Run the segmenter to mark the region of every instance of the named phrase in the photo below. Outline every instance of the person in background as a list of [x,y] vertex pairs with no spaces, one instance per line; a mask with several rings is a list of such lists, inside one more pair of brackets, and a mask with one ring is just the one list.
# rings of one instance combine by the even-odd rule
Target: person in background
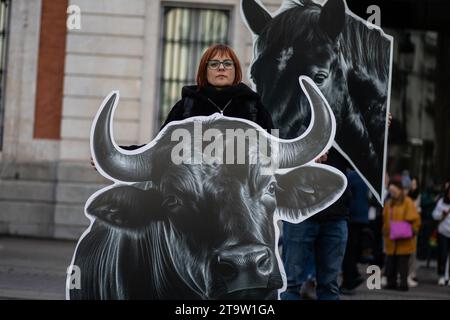
[[[300,284],[294,288],[299,288],[298,295],[296,291],[295,294],[284,293],[282,296],[283,299],[296,299],[298,298],[302,300],[317,300],[317,295],[316,291],[317,287],[316,272],[316,261],[314,255],[304,255],[304,259],[302,259],[302,264],[298,266],[301,267],[302,271],[295,274],[297,278],[287,281],[291,283],[293,282]],[[328,155],[328,151],[323,155],[314,161],[317,163],[321,163],[327,161]],[[283,252],[282,257],[284,261],[292,258],[293,252]],[[291,228],[285,228],[289,232]],[[283,241],[283,243],[291,243],[287,241]],[[289,246],[286,246],[287,250],[289,249]],[[292,292],[292,288],[290,291]]]
[[[298,224],[283,222],[283,249],[282,258],[287,278],[287,290],[280,295],[282,300],[299,300],[303,298],[301,292],[304,282],[308,281],[311,273],[311,260],[314,264],[316,280],[316,295],[318,300],[338,300],[340,296],[338,277],[341,270],[347,239],[347,222],[349,211],[350,190],[348,186],[342,196],[331,206],[310,218]],[[332,166],[345,173],[350,166],[347,161],[335,148],[331,148],[327,154],[319,162]]]
[[[287,290],[280,295],[282,300],[297,300],[302,299],[301,293],[304,282],[309,280],[312,260],[314,261],[316,281],[315,291],[318,300],[340,300],[340,292],[338,277],[342,267],[348,235],[348,222],[351,193],[349,186],[338,200],[328,208],[299,224],[283,223],[283,254],[282,258],[287,278]],[[331,148],[328,152],[317,161],[331,166],[345,173],[352,166],[335,148]],[[392,115],[388,113],[388,128],[391,124]]]
[[[420,206],[421,199],[421,195],[418,180],[415,176],[411,178],[410,188],[407,194],[413,201],[420,216],[421,214],[421,204]],[[417,269],[417,254],[412,254],[410,258],[409,264],[408,283],[409,287],[417,287],[418,285],[416,269]],[[415,238],[417,243],[417,235]],[[420,229],[419,232],[420,234]]]
[[[448,280],[448,277],[450,269],[450,263],[449,259],[450,253],[450,186],[448,186],[443,197],[439,199],[437,204],[432,214],[435,220],[439,221],[438,230],[438,274],[439,278],[438,281],[438,285],[444,286]],[[448,284],[450,285],[450,281]]]
[[[383,202],[383,206],[380,205],[379,208],[380,213],[378,219],[374,225],[375,228],[380,227],[375,231],[380,233],[379,234],[375,233],[375,237],[379,236],[378,237],[378,241],[376,241],[376,250],[380,250],[378,252],[378,261],[376,255],[375,258],[374,264],[379,266],[382,270],[381,284],[382,288],[387,286],[387,281],[385,263],[386,257],[384,250],[383,227],[383,214],[384,206],[390,197],[389,190],[389,186],[391,179],[390,175],[385,171],[384,195]],[[373,204],[373,199],[372,202]]]
[[419,213],[421,212],[421,191],[419,185],[418,179],[415,177],[414,176],[411,180],[410,189],[409,189],[407,194],[414,202]]
[[363,250],[364,238],[364,232],[369,226],[368,212],[369,208],[368,188],[364,182],[354,170],[348,170],[347,173],[348,184],[350,188],[351,195],[349,211],[350,215],[348,226],[348,237],[346,249],[344,257],[342,270],[343,274],[343,279],[341,287],[341,292],[344,294],[350,294],[357,287],[364,282],[364,278],[360,274],[358,270],[358,260]]
[[379,203],[377,199],[371,194],[369,196],[369,211],[368,215],[369,219],[369,227],[371,231],[373,236],[372,251],[372,258],[373,256],[372,264],[376,265],[382,269],[384,265],[383,241],[382,228],[382,217],[383,207]]
[[[413,234],[417,234],[419,230],[421,220],[414,203],[405,193],[401,181],[391,181],[389,184],[389,190],[390,198],[386,203],[383,212],[383,224],[384,246],[386,256],[385,271],[387,278],[387,284],[386,289],[396,289],[404,291],[408,291],[408,267],[410,256],[416,253],[416,242],[414,236],[404,239],[393,240],[390,236],[391,221],[403,221],[411,224]],[[400,275],[400,285],[397,284],[397,276]]]
[[[440,188],[436,188],[436,183],[434,180],[430,180],[421,191],[421,226],[418,237],[418,243],[417,258],[421,260],[427,260],[427,267],[429,267],[431,261],[434,254],[433,245],[435,242],[431,239],[434,239],[433,235],[435,230],[437,229],[438,223],[437,221],[433,219],[432,213],[436,205],[437,201],[440,197],[436,199],[436,195],[440,196]],[[437,247],[437,240],[436,242],[436,249]]]
[[307,279],[303,283],[300,289],[300,296],[302,300],[317,300],[316,290],[317,286],[317,284],[315,272],[315,263],[314,261],[310,261],[310,265],[306,268],[310,270],[304,273],[307,274]]
[[436,203],[441,198],[445,196],[445,193],[447,189],[450,185],[450,179],[446,179],[442,184],[435,184],[436,194],[435,199],[434,199]]
[[402,183],[405,194],[409,194],[408,193],[411,188],[412,180],[410,174],[408,170],[403,170],[401,176],[401,183]]

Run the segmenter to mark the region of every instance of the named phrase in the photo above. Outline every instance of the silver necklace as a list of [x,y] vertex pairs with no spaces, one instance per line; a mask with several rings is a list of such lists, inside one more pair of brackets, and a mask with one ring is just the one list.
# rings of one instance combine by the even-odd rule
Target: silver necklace
[[232,100],[231,98],[222,110],[216,103],[214,103],[209,97],[208,100],[209,101],[219,110],[222,115],[223,113],[228,106],[229,106],[232,101]]

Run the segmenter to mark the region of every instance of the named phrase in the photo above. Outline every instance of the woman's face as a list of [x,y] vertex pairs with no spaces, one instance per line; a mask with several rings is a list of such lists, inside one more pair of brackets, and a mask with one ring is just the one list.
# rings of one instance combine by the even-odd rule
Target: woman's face
[[401,189],[396,186],[391,184],[390,186],[389,184],[389,190],[390,196],[394,199],[399,199],[403,191]]
[[[219,64],[218,68],[212,68],[209,62],[207,69],[207,80],[209,84],[215,87],[225,87],[230,86],[233,84],[235,77],[235,73],[234,62],[232,68],[228,63],[228,68],[226,68],[227,62]],[[233,61],[228,54],[222,55],[217,54],[209,60],[214,60],[222,62],[226,61],[229,62],[229,61],[233,62]]]

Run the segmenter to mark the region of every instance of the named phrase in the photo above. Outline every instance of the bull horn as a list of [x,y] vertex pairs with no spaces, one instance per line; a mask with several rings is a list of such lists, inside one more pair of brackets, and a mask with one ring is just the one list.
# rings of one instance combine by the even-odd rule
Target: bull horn
[[99,171],[107,176],[112,180],[116,180],[128,182],[146,181],[151,174],[151,163],[149,155],[149,150],[136,154],[130,152],[125,150],[121,151],[119,147],[114,142],[112,136],[112,116],[119,99],[119,92],[113,91],[104,101],[94,121],[91,131],[90,146],[91,144],[91,153],[94,159],[96,166]]
[[289,140],[279,140],[279,164],[280,168],[291,168],[305,164],[315,159],[331,147],[335,136],[336,126],[334,115],[325,98],[312,80],[308,77],[302,76],[299,80],[301,86],[309,101],[311,108],[311,121],[309,127],[302,136]]

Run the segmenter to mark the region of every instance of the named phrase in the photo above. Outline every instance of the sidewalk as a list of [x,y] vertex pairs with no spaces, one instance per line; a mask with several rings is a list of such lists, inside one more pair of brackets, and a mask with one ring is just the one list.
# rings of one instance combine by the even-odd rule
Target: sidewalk
[[[404,292],[395,290],[377,289],[369,290],[365,282],[356,289],[353,295],[342,295],[340,300],[450,300],[450,286],[441,287],[437,285],[438,278],[436,272],[436,261],[431,261],[430,266],[426,268],[426,261],[417,260],[417,277],[419,284],[417,287],[408,289],[410,291]],[[370,274],[366,274],[367,265],[359,265],[360,274],[367,279]]]
[[65,241],[41,240],[17,238],[8,238],[0,237],[0,299],[47,299],[56,300],[65,299],[65,286],[66,270],[70,263],[77,242]]
[[[50,240],[43,240],[0,237],[0,299],[65,299],[65,283],[66,269],[70,263],[77,242]],[[352,295],[343,295],[341,300],[400,300],[421,299],[450,300],[450,287],[438,287],[434,261],[429,268],[425,268],[425,262],[418,261],[417,275],[419,280],[419,286],[406,292],[387,290],[369,290],[364,282]],[[363,265],[362,271],[366,270]]]

